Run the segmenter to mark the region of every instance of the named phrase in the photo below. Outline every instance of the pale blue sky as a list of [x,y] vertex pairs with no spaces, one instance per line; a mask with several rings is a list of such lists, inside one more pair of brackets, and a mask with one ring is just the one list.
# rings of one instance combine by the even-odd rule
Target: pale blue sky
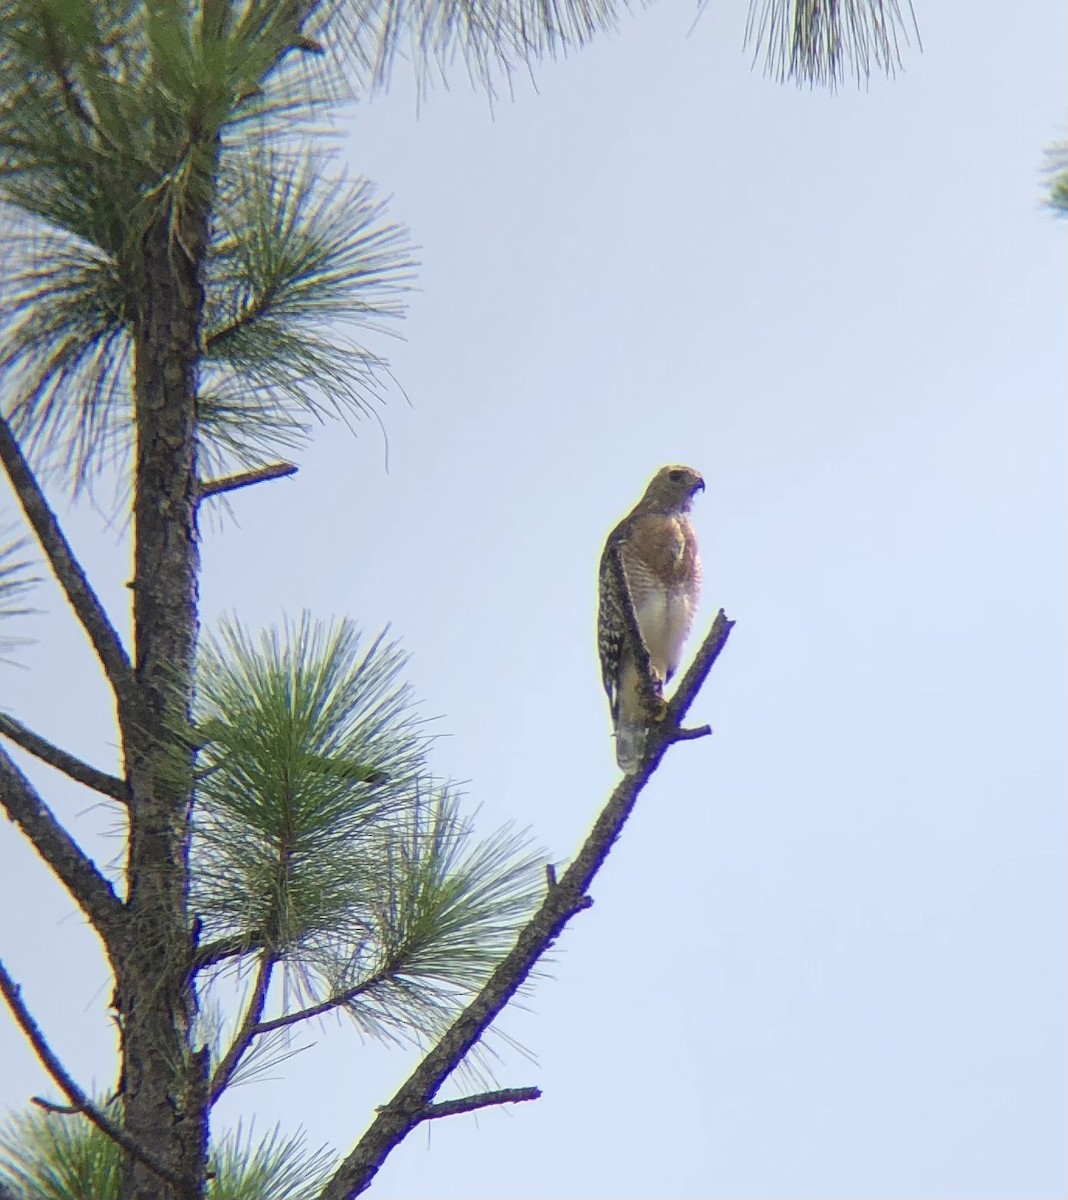
[[[463,82],[416,105],[403,84],[345,124],[345,159],[378,183],[421,247],[420,286],[392,362],[412,401],[388,407],[389,473],[376,427],[322,430],[296,478],[234,497],[237,521],[205,536],[204,618],[234,609],[253,627],[298,610],[351,615],[372,632],[389,620],[413,656],[409,677],[445,734],[433,758],[440,772],[463,780],[484,825],[527,824],[556,861],[571,854],[617,777],[594,649],[595,572],[603,537],[663,462],[699,467],[710,485],[694,511],[706,563],[700,634],[721,604],[739,623],[694,712],[716,735],[670,752],[542,982],[504,1024],[539,1060],[504,1053],[499,1082],[545,1089],[536,1105],[433,1123],[396,1151],[374,1186],[381,1197],[1055,1198],[1067,1192],[1065,1062],[1065,229],[1040,208],[1041,149],[1065,129],[1064,8],[1051,2],[951,7],[917,0],[924,46],[897,81],[831,97],[780,87],[751,72],[740,42],[745,6],[711,6],[689,39],[692,9],[674,0],[636,16],[573,60],[545,67],[494,110]],[[106,977],[91,940],[9,825],[0,829],[1,951],[55,1045],[81,1080],[112,1081]],[[221,1116],[252,1112],[346,1151],[412,1063],[332,1027],[274,1081],[235,1090]],[[28,723],[106,767],[109,711],[83,643],[52,599],[25,672],[4,671],[5,699]],[[84,508],[71,525],[92,574],[116,612],[125,612],[126,549]],[[0,1020],[0,1105],[49,1088],[19,1035]],[[94,847],[111,818],[38,771],[60,811]]]

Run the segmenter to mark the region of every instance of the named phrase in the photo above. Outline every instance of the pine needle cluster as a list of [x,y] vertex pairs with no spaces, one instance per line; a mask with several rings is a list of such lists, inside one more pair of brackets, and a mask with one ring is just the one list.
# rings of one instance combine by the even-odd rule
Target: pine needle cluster
[[505,830],[478,842],[452,788],[433,779],[427,758],[430,739],[401,674],[407,657],[382,634],[365,645],[350,620],[328,625],[304,616],[254,640],[230,622],[202,648],[197,717],[198,751],[194,847],[193,906],[202,924],[201,943],[231,950],[216,969],[246,971],[254,964],[278,967],[273,1016],[257,1015],[258,1037],[334,1011],[346,1014],[367,1035],[423,1042],[439,1033],[507,951],[544,887],[541,869],[524,836]]
[[4,252],[0,264],[0,362],[6,414],[22,441],[77,489],[104,467],[128,465],[135,420],[132,381],[145,230],[161,218],[176,225],[184,207],[209,200],[213,217],[204,268],[205,314],[201,337],[198,438],[202,471],[256,465],[304,440],[310,419],[335,414],[353,420],[380,403],[389,384],[387,360],[364,343],[397,322],[414,266],[405,230],[388,220],[368,181],[348,178],[329,151],[320,114],[343,94],[337,60],[331,75],[309,37],[330,14],[313,4],[298,23],[297,7],[263,2],[232,5],[101,3],[91,0],[0,5],[0,192]]
[[[7,1191],[26,1200],[119,1200],[123,1150],[81,1115],[53,1113],[32,1109],[9,1117],[0,1128],[0,1195]],[[302,1135],[285,1136],[276,1128],[257,1138],[253,1127],[239,1127],[221,1137],[211,1153],[207,1200],[310,1200],[319,1195],[334,1156],[327,1149],[309,1150]],[[117,1105],[101,1105],[106,1110],[116,1110]]]

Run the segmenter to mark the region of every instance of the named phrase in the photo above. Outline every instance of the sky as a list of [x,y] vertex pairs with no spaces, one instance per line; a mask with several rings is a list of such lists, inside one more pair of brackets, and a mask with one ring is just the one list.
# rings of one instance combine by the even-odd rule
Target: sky
[[[745,6],[710,5],[692,31],[693,8],[665,0],[569,60],[545,65],[493,106],[461,79],[417,101],[406,82],[345,118],[343,158],[389,196],[389,215],[410,226],[422,265],[401,340],[385,346],[409,400],[396,396],[375,424],[319,430],[296,477],[233,496],[234,520],[209,526],[203,541],[205,624],[234,611],[253,630],[298,612],[352,617],[371,634],[388,622],[411,656],[407,675],[443,735],[433,748],[434,769],[460,781],[484,831],[514,821],[560,862],[574,852],[617,778],[595,651],[595,572],[604,537],[663,463],[694,465],[709,485],[694,507],[706,581],[692,649],[721,605],[738,624],[692,712],[715,736],[672,748],[538,985],[502,1022],[533,1058],[502,1048],[498,1084],[543,1088],[539,1102],[423,1126],[392,1155],[373,1186],[379,1197],[993,1198],[1047,1200],[1068,1191],[1066,1072],[1065,542],[1066,232],[1042,207],[1042,148],[1065,133],[1065,9],[1050,1],[957,7],[916,0],[923,50],[906,49],[904,73],[829,97],[765,80],[741,47]],[[10,824],[0,828],[0,951],[75,1078],[106,1086],[114,1079],[107,976],[92,938]],[[314,1047],[223,1101],[218,1119],[297,1128],[345,1153],[413,1065],[411,1054],[360,1043],[347,1027],[326,1026]],[[106,768],[115,764],[109,704],[87,647],[55,599],[19,671],[3,670],[3,703],[38,731]],[[106,602],[124,614],[129,560],[119,532],[85,504],[68,513],[70,535]],[[96,853],[114,854],[111,815],[38,768],[47,799]],[[51,1088],[16,1029],[0,1019],[0,1108]]]

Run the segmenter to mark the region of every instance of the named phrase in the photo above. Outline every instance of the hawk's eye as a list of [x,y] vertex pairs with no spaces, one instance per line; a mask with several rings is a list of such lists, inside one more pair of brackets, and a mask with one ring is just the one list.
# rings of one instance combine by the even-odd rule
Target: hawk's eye
[[672,470],[669,474],[669,478],[672,482],[679,483],[683,482],[684,478],[684,472],[680,470]]

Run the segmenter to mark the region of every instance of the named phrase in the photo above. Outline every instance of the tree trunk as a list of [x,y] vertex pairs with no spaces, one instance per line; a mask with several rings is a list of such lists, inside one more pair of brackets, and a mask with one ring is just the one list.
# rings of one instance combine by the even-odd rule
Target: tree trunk
[[196,521],[196,402],[200,328],[204,298],[200,272],[207,242],[207,207],[190,201],[177,220],[164,210],[147,228],[142,245],[141,306],[136,318],[135,383],[137,439],[134,508],[134,597],[135,677],[133,703],[122,717],[129,787],[129,844],[127,865],[129,940],[115,965],[122,1034],[125,1125],[134,1140],[183,1184],[167,1183],[142,1161],[127,1159],[121,1193],[123,1200],[191,1200],[204,1194],[208,1135],[207,1051],[194,1052],[192,1039],[198,999],[188,971],[194,941],[188,911],[192,748],[184,735],[192,704],[197,629],[199,554]]

